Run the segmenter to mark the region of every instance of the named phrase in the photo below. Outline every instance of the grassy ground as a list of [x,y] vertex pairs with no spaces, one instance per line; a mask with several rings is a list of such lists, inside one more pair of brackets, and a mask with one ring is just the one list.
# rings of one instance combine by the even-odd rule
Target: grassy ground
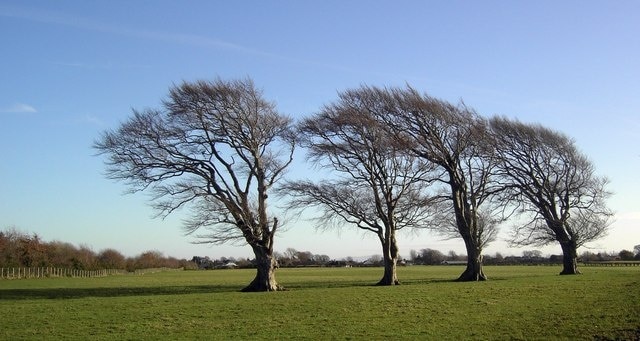
[[632,339],[640,330],[640,267],[582,268],[583,276],[558,276],[559,267],[486,267],[490,281],[475,283],[450,282],[464,269],[456,266],[414,267],[399,268],[399,276],[403,285],[396,287],[372,287],[382,274],[381,268],[348,268],[279,269],[278,281],[291,290],[272,293],[239,293],[239,289],[253,278],[253,270],[239,270],[167,272],[142,275],[123,275],[92,279],[62,278],[0,281],[0,339],[114,339],[118,340],[161,339],[434,339]]

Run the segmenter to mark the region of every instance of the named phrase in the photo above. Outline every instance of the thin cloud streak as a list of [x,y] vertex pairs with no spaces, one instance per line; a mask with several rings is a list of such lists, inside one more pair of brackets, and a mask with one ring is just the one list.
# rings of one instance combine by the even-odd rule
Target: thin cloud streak
[[[170,43],[225,50],[257,56],[270,58],[288,62],[319,67],[345,72],[357,72],[351,68],[314,61],[299,59],[280,55],[248,47],[222,40],[199,35],[170,33],[128,28],[119,26],[102,23],[87,18],[77,17],[72,17],[59,12],[38,10],[39,9],[8,7],[0,5],[0,16],[21,19],[43,23],[73,27],[79,29],[111,34],[135,38],[167,42]],[[85,67],[84,63],[57,63],[61,65],[81,67]]]
[[0,16],[28,20],[48,24],[52,24],[73,27],[79,29],[119,35],[123,36],[190,45],[230,50],[256,55],[278,58],[277,55],[221,40],[198,35],[178,34],[126,28],[98,22],[86,18],[78,17],[71,17],[59,12],[22,8],[0,6]]
[[86,114],[80,121],[81,123],[98,126],[101,127],[105,126],[105,123],[99,118],[95,116],[90,114]]
[[35,113],[38,111],[32,106],[27,104],[21,103],[16,103],[10,106],[0,108],[0,113]]
[[153,67],[151,65],[137,64],[125,64],[103,63],[96,63],[74,62],[67,62],[51,61],[50,63],[53,65],[65,67],[82,69],[95,70],[103,70],[126,69],[148,69]]

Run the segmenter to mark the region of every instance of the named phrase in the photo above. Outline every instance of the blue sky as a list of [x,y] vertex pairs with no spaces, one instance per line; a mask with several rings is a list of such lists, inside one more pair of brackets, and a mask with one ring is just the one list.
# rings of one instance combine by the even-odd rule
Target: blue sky
[[[583,152],[595,163],[597,171],[611,180],[611,207],[617,214],[609,236],[590,245],[594,251],[619,251],[640,244],[639,174],[640,168],[640,1],[286,1],[0,1],[0,44],[2,48],[0,94],[0,229],[11,227],[39,234],[44,240],[58,240],[87,245],[97,251],[111,246],[131,256],[147,250],[158,250],[172,256],[252,256],[249,247],[193,245],[180,229],[180,213],[165,220],[153,219],[146,194],[124,195],[125,185],[105,179],[103,161],[90,147],[101,131],[115,127],[131,114],[131,109],[157,107],[171,85],[185,80],[251,77],[282,112],[301,119],[336,98],[337,91],[364,85],[401,86],[407,83],[430,94],[454,102],[461,100],[484,115],[499,114],[544,124],[572,136]],[[293,221],[275,242],[278,252],[290,247],[337,258],[347,256],[361,257],[380,253],[377,239],[352,230],[316,232],[308,221]],[[401,255],[427,247],[464,253],[462,240],[446,240],[424,233],[403,233],[400,238]],[[485,253],[519,254],[521,250],[508,248],[501,240],[488,248]],[[289,172],[296,178],[310,171],[301,159]],[[553,246],[542,249],[546,253],[559,253],[559,248]]]

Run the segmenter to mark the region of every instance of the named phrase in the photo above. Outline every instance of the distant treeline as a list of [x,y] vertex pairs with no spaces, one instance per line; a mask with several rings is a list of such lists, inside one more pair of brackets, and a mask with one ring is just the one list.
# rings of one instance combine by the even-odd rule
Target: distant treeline
[[[488,265],[515,265],[538,264],[562,264],[563,260],[561,254],[557,255],[544,256],[540,250],[524,250],[521,256],[504,256],[499,252],[492,255],[484,255],[483,260],[483,264]],[[438,250],[430,249],[426,248],[419,251],[413,250],[410,251],[410,259],[406,261],[411,264],[424,265],[452,264],[450,262],[457,262],[466,261],[466,255],[458,255],[453,251],[444,254]],[[635,247],[636,253],[628,250],[623,250],[619,252],[600,252],[596,253],[588,251],[583,252],[578,258],[578,261],[586,263],[591,262],[630,261],[636,260],[640,260],[640,245]]]
[[[299,251],[293,248],[289,248],[282,252],[274,252],[279,267],[285,268],[290,267],[344,267],[383,266],[382,256],[376,255],[355,259],[351,257],[346,257],[342,259],[332,259],[327,255],[317,254],[307,251]],[[464,254],[458,254],[454,251],[450,251],[446,254],[436,249],[425,248],[418,251],[412,249],[408,258],[400,258],[398,264],[402,266],[407,265],[440,265],[465,264],[468,256]],[[485,255],[482,262],[487,265],[527,265],[562,264],[562,255],[556,255],[544,256],[540,250],[524,250],[520,256],[504,256],[499,252],[492,255]],[[223,257],[216,259],[195,256],[191,261],[195,263],[199,269],[220,269],[243,268],[255,268],[254,259]],[[580,262],[604,262],[640,260],[640,253],[636,254],[626,249],[619,252],[600,252],[596,253],[585,251],[579,257]]]
[[[224,257],[217,259],[195,256],[190,260],[167,257],[158,251],[146,251],[135,257],[126,257],[118,251],[111,248],[105,249],[97,253],[87,246],[75,246],[69,243],[57,241],[45,242],[36,234],[29,234],[12,229],[0,231],[0,268],[31,268],[50,267],[91,271],[105,269],[123,269],[131,272],[139,269],[162,268],[205,269],[255,268],[255,259]],[[367,258],[357,259],[351,257],[335,260],[324,254],[314,254],[308,251],[299,251],[293,248],[289,248],[282,252],[274,252],[279,267],[297,267],[320,266],[334,267],[355,266],[383,266],[382,256],[376,255]],[[399,265],[427,265],[458,264],[467,260],[467,256],[450,250],[446,255],[438,250],[426,248],[418,251],[411,249],[409,258],[399,259]],[[546,257],[538,250],[522,251],[522,256],[504,256],[499,253],[484,256],[484,265],[553,264],[562,264],[562,255],[551,255]],[[633,251],[625,250],[618,252],[583,252],[578,259],[582,262],[600,262],[640,260],[640,244]]]
[[8,268],[17,267],[35,268],[44,267],[51,267],[91,271],[103,269],[124,269],[132,272],[138,269],[161,268],[195,268],[195,264],[189,261],[172,257],[166,257],[159,251],[146,251],[135,257],[126,257],[117,250],[109,248],[96,253],[90,248],[86,246],[77,247],[69,243],[57,241],[45,242],[36,234],[29,234],[12,229],[0,231],[0,267]]

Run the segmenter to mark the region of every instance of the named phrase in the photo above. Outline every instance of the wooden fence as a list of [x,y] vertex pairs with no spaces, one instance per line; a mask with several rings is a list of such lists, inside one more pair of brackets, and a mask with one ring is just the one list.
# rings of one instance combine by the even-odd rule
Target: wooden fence
[[41,267],[29,268],[20,267],[16,268],[0,268],[0,280],[5,279],[19,279],[42,278],[70,277],[77,278],[104,277],[112,275],[127,274],[142,275],[152,273],[168,271],[181,271],[185,268],[159,268],[137,269],[133,272],[121,269],[106,269],[90,271],[64,268],[46,267]]
[[640,261],[592,261],[588,262],[582,263],[586,266],[640,266]]
[[111,275],[127,273],[125,270],[113,269],[106,269],[90,271],[84,270],[49,267],[25,268],[20,267],[18,268],[0,268],[0,279],[18,279],[41,278],[64,277],[76,277],[80,278],[99,277],[103,277]]

